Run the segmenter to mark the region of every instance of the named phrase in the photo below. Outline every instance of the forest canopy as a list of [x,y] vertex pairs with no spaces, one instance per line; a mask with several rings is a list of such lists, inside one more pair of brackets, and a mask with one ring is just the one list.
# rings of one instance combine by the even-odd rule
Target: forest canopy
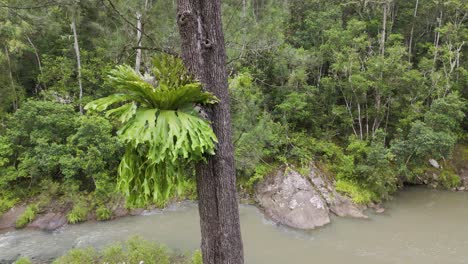
[[[383,0],[379,1],[317,0],[302,1],[296,0],[225,0],[223,4],[223,24],[225,35],[238,185],[242,191],[250,192],[254,184],[282,163],[304,169],[312,161],[321,162],[335,178],[338,190],[363,203],[385,199],[406,182],[423,183],[431,169],[430,158],[444,165],[439,187],[456,188],[460,182],[452,161],[454,149],[458,144],[466,154],[468,122],[466,115],[468,94],[468,63],[466,59],[468,47],[468,2],[461,0]],[[161,55],[180,57],[180,41],[176,21],[175,1],[85,0],[0,0],[0,213],[22,200],[48,192],[53,196],[64,196],[78,205],[90,195],[97,197],[96,209],[116,197],[117,169],[125,149],[122,140],[117,135],[119,120],[99,114],[91,114],[82,108],[89,102],[115,93],[118,88],[109,76],[118,65],[130,65],[144,78],[154,78],[156,74],[151,70]],[[186,170],[187,178],[164,201],[180,196],[194,196],[193,170]]]

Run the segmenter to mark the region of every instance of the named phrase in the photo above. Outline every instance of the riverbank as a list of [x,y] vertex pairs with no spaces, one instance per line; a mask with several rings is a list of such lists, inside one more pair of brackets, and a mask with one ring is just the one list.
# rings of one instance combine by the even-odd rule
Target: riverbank
[[[372,210],[368,210],[369,219],[342,218],[331,215],[329,224],[314,230],[298,230],[276,224],[264,215],[258,208],[248,205],[240,205],[242,232],[245,249],[246,263],[265,263],[274,264],[316,262],[332,264],[344,263],[351,264],[386,264],[403,263],[422,264],[439,263],[456,264],[468,262],[466,251],[468,228],[465,222],[468,217],[468,208],[466,204],[468,192],[452,192],[412,186],[405,188],[395,194],[393,199],[384,203],[386,210],[383,214],[375,214]],[[92,247],[98,250],[111,243],[125,240],[134,235],[139,235],[145,239],[163,244],[179,252],[192,252],[199,247],[200,240],[198,210],[196,203],[184,202],[174,204],[167,209],[154,211],[142,216],[125,217],[107,222],[87,222],[76,225],[69,225],[52,232],[29,229],[0,234],[0,259],[9,259],[21,255],[36,259],[56,258],[72,248],[81,248]]]
[[[243,197],[240,202],[247,202],[260,208],[268,218],[280,224],[299,229],[313,229],[330,223],[331,214],[341,217],[367,218],[366,210],[370,209],[377,213],[383,213],[385,210],[381,203],[368,202],[364,203],[338,190],[332,176],[328,174],[315,163],[311,163],[308,170],[299,172],[293,167],[283,165],[267,175],[255,185],[253,192],[241,192],[239,197]],[[52,231],[74,222],[69,219],[76,207],[67,202],[49,199],[47,204],[42,206],[41,211],[36,213],[22,228]],[[110,221],[127,216],[137,216],[151,213],[160,210],[154,205],[143,208],[128,208],[123,197],[114,197],[109,204],[103,205],[94,210],[84,209],[85,213],[78,222]],[[11,231],[18,227],[18,219],[24,216],[33,204],[40,204],[41,197],[16,205],[0,217],[0,232]],[[426,180],[417,183],[422,184],[430,188],[438,188],[444,185],[438,184],[442,168],[434,168],[423,175]],[[460,180],[459,186],[450,191],[468,191],[468,169],[465,163],[456,164]],[[99,214],[99,208],[105,208],[106,217],[102,218]],[[169,208],[181,200],[175,199],[166,206]],[[80,207],[86,207],[94,202],[88,200],[88,204]],[[455,161],[465,159],[459,156]]]

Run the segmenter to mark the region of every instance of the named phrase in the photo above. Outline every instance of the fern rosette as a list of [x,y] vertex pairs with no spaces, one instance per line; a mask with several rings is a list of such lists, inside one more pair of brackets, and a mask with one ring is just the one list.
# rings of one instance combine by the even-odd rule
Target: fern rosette
[[109,83],[120,92],[94,101],[86,105],[85,110],[106,111],[106,117],[116,117],[123,125],[117,133],[127,147],[118,169],[119,176],[118,187],[128,198],[129,203],[135,205],[144,205],[151,201],[162,205],[174,194],[180,194],[182,190],[185,176],[192,163],[203,160],[204,154],[214,154],[215,146],[217,139],[209,123],[200,117],[194,108],[194,104],[213,104],[217,102],[215,95],[202,91],[200,83],[194,81],[188,76],[182,63],[179,59],[171,57],[161,57],[155,60],[153,72],[156,80],[138,73],[128,66],[119,66],[110,72]]

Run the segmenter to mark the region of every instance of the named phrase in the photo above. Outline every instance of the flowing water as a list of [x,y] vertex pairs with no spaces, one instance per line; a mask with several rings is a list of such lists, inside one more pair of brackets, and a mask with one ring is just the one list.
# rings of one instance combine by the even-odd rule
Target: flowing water
[[[397,194],[392,201],[385,203],[386,211],[381,215],[370,214],[370,219],[333,218],[331,224],[319,229],[308,231],[300,231],[278,226],[264,218],[257,208],[251,206],[241,206],[240,211],[246,263],[273,264],[318,263],[375,264],[386,263],[435,264],[468,263],[468,193],[457,193],[431,190],[417,187],[411,187]],[[139,235],[147,239],[165,243],[168,247],[183,251],[192,251],[198,247],[200,238],[198,213],[195,203],[184,203],[177,206],[143,216],[128,217],[108,222],[90,223],[68,226],[53,232],[47,232],[32,230],[23,230],[0,234],[0,262],[14,258],[19,255],[43,259],[48,259],[62,254],[71,248],[92,246],[100,248],[112,242],[124,240],[134,235]]]

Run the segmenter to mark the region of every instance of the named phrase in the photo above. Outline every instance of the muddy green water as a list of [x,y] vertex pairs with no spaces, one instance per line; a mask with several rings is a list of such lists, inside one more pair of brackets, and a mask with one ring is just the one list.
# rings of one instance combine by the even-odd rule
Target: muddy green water
[[[244,205],[240,208],[246,263],[273,264],[317,263],[375,264],[384,263],[400,263],[423,264],[436,263],[440,264],[461,263],[468,263],[468,193],[456,193],[412,187],[398,193],[391,202],[386,203],[386,211],[381,215],[370,214],[369,220],[341,218],[333,218],[332,223],[322,228],[310,231],[300,231],[278,226],[264,218],[257,208]],[[155,211],[144,216],[128,217],[108,222],[90,223],[68,226],[51,233],[31,230],[23,230],[0,234],[0,262],[5,263],[19,255],[42,259],[46,259],[60,255],[71,248],[92,246],[98,248],[113,242],[124,240],[133,235],[139,235],[145,238],[163,243],[172,248],[182,251],[191,251],[197,248],[200,240],[198,211],[195,204],[184,203],[162,211]]]

